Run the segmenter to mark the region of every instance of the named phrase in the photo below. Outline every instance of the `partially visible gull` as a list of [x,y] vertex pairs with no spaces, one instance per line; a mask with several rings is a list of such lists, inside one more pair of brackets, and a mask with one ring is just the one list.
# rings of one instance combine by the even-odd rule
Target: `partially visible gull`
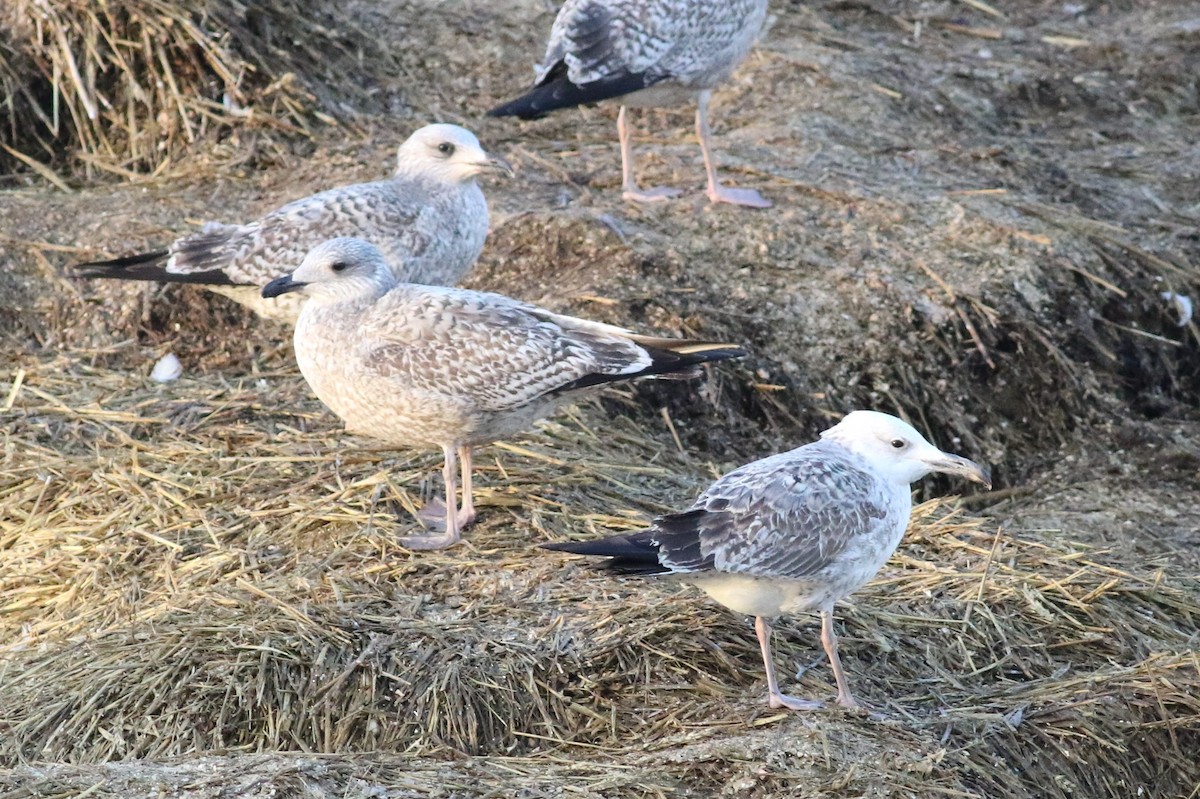
[[[439,549],[453,545],[474,518],[471,479],[471,447],[509,436],[526,428],[586,388],[643,376],[689,377],[699,373],[699,364],[745,355],[732,345],[639,336],[621,328],[557,314],[501,295],[450,288],[399,283],[375,247],[361,240],[339,237],[315,247],[295,272],[272,281],[261,291],[266,298],[298,291],[308,296],[293,335],[299,368],[318,397],[346,423],[347,429],[400,446],[440,446],[444,453],[445,507],[422,515],[429,523],[433,514],[444,518],[444,532],[402,539],[408,548]],[[456,510],[455,457],[462,459],[462,506]]]
[[301,308],[298,296],[270,301],[261,297],[261,287],[297,265],[311,248],[333,236],[354,235],[370,241],[379,248],[399,281],[453,286],[471,269],[482,249],[489,225],[487,204],[475,176],[487,172],[512,172],[505,160],[485,153],[473,133],[455,125],[435,124],[418,129],[399,148],[395,173],[390,179],[340,187],[291,202],[250,224],[236,225],[209,222],[198,232],[174,241],[168,248],[106,261],[78,264],[79,276],[201,284],[248,306],[263,316],[294,322]]
[[747,56],[766,19],[768,0],[566,0],[553,23],[545,55],[535,72],[535,86],[527,94],[489,111],[489,115],[537,119],[554,110],[620,97],[618,128],[622,159],[623,196],[632,201],[657,201],[679,195],[674,188],[640,189],[635,180],[626,113],[627,106],[658,107],[697,101],[696,126],[707,174],[709,200],[759,208],[772,205],[755,190],[721,186],[711,152],[708,107],[713,88],[722,83]]
[[857,707],[840,664],[832,616],[833,605],[871,579],[895,551],[907,527],[912,507],[910,484],[932,472],[961,476],[990,488],[988,472],[972,461],[940,451],[907,423],[889,414],[855,410],[813,443],[742,466],[718,479],[684,512],[659,517],[647,531],[586,542],[546,544],[547,549],[611,558],[603,566],[620,574],[675,575],[698,586],[712,598],[737,612],[753,616],[767,675],[769,706],[805,710],[820,708],[822,703],[785,696],[778,687],[771,652],[771,619],[786,613],[820,611],[822,639],[838,688],[837,702],[844,707]]

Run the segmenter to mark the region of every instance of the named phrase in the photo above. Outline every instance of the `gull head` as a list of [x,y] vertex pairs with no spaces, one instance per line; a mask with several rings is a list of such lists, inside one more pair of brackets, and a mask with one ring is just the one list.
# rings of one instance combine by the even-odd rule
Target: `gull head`
[[933,472],[962,477],[991,488],[990,476],[984,468],[968,459],[942,451],[928,442],[915,428],[895,416],[873,411],[858,410],[848,414],[835,426],[821,433],[822,439],[834,441],[864,458],[891,482],[909,484]]
[[473,133],[459,126],[447,124],[434,124],[419,128],[399,147],[396,176],[430,176],[448,183],[460,183],[468,181],[485,172],[500,173],[512,176],[512,168],[505,159],[486,153]]
[[327,240],[311,249],[297,269],[291,273],[272,280],[261,291],[263,298],[270,298],[293,292],[301,292],[312,301],[320,303],[372,298],[380,296],[396,284],[396,279],[380,251],[373,245],[361,239],[344,237]]

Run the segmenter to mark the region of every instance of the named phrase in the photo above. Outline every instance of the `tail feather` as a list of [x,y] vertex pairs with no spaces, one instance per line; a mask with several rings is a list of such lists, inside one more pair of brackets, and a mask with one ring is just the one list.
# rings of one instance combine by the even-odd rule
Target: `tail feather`
[[598,568],[628,575],[645,575],[660,574],[671,571],[660,563],[658,555],[658,545],[651,539],[648,530],[643,532],[626,535],[618,535],[591,541],[542,544],[541,548],[553,551],[559,551],[580,555],[605,557],[609,559],[594,565]]
[[547,75],[544,81],[522,96],[488,111],[488,117],[515,116],[524,120],[539,119],[552,111],[619,97],[644,89],[656,82],[645,73],[623,73],[605,77],[583,85],[576,85],[568,79],[565,65],[560,62]]
[[168,271],[167,266],[171,253],[164,249],[103,261],[88,262],[74,265],[77,278],[105,278],[142,281],[173,282],[213,285],[235,285],[233,281],[222,271],[218,269],[190,272],[178,272]]
[[556,394],[643,377],[655,377],[659,379],[687,379],[701,376],[700,366],[706,363],[745,357],[748,353],[740,347],[725,343],[685,341],[642,337],[633,337],[634,341],[641,346],[651,356],[651,364],[636,373],[595,373],[586,375],[558,388]]

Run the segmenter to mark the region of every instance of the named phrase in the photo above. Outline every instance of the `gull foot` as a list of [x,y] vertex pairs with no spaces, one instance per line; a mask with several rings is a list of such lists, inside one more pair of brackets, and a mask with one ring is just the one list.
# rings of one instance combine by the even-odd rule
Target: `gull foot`
[[404,536],[397,539],[399,544],[409,550],[421,550],[425,551],[445,549],[457,543],[461,540],[457,533],[442,533],[435,535]]
[[770,694],[768,702],[770,707],[776,709],[781,708],[785,708],[802,711],[810,711],[822,709],[824,703],[814,700],[805,700],[781,694]]
[[626,200],[636,202],[660,202],[680,196],[683,192],[679,189],[668,187],[655,187],[647,189],[625,189],[622,196]]
[[761,195],[758,191],[751,189],[742,189],[720,186],[715,188],[711,187],[705,192],[712,203],[725,203],[747,207],[763,209],[772,207],[773,203]]
[[[417,511],[417,520],[427,529],[443,532],[446,528],[446,510],[445,505],[439,498],[431,501]],[[477,514],[473,509],[468,513],[463,513],[459,510],[458,525],[461,531],[474,524]]]

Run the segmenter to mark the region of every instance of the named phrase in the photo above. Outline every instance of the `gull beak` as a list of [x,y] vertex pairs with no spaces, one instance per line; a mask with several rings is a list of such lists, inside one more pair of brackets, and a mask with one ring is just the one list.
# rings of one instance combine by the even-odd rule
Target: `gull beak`
[[489,172],[497,174],[502,174],[510,178],[514,177],[514,172],[510,163],[505,159],[499,156],[487,154],[485,160],[481,162],[476,162],[476,166],[480,172]]
[[274,279],[264,286],[261,291],[262,298],[272,298],[303,289],[307,284],[303,282],[293,281],[291,273]]
[[962,477],[982,485],[990,490],[992,486],[989,473],[987,469],[972,461],[963,457],[943,452],[937,451],[934,456],[925,461],[928,466],[933,472]]

